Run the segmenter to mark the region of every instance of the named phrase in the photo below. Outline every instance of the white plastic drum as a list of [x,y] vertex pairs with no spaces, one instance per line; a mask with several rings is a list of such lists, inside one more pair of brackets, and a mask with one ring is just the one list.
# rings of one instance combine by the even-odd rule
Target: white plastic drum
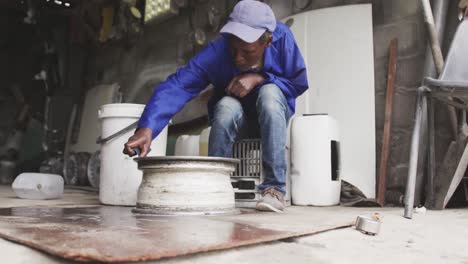
[[291,163],[292,203],[296,205],[328,206],[339,204],[341,187],[340,176],[340,163],[338,129],[337,121],[327,115],[306,115],[293,118],[291,128]]
[[203,129],[200,135],[199,144],[199,156],[208,156],[209,142],[209,136],[211,129],[211,127],[210,127]]
[[[133,135],[135,129],[131,129],[121,135],[102,144],[101,149],[101,162],[99,192],[99,198],[101,203],[111,205],[136,206],[138,188],[142,179],[142,172],[138,170],[137,165],[133,158],[127,156],[122,153],[125,144],[129,137]],[[145,106],[140,104],[108,104],[101,106],[99,113],[99,118],[102,124],[102,129],[101,138],[105,138],[110,136],[139,120]],[[151,144],[151,151],[147,156],[166,156],[167,134],[167,126]]]
[[198,156],[199,154],[199,146],[200,136],[198,135],[182,135],[177,138],[175,146],[175,156]]

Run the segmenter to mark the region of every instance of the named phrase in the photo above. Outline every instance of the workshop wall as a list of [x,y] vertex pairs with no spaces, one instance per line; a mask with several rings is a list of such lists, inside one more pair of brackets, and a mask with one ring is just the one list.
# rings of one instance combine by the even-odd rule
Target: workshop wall
[[[421,82],[426,48],[425,30],[420,2],[416,0],[372,0],[331,0],[297,1],[271,0],[266,2],[271,5],[278,19],[307,10],[350,4],[373,3],[375,83],[376,101],[377,160],[375,166],[379,165],[384,117],[386,82],[387,78],[388,51],[391,39],[397,37],[399,41],[395,90],[391,149],[387,184],[389,189],[403,193],[408,170],[409,150],[414,115],[416,91]],[[189,33],[196,28],[203,29],[208,39],[215,37],[218,29],[209,24],[206,13],[207,6],[214,6],[220,13],[222,25],[235,1],[197,1],[191,11],[185,11],[180,15],[160,24],[146,27],[143,36],[131,47],[123,47],[118,45],[101,47],[88,67],[86,84],[87,88],[100,83],[119,83],[124,93],[124,101],[145,103],[157,83],[163,80],[179,66],[183,64],[201,48]],[[448,130],[442,126],[437,132],[437,136],[443,139],[447,138]],[[439,109],[437,122],[442,125],[445,121],[444,109]],[[444,140],[440,140],[439,150],[444,149]],[[441,157],[443,151],[439,151],[437,157]],[[452,7],[450,12],[454,12]]]

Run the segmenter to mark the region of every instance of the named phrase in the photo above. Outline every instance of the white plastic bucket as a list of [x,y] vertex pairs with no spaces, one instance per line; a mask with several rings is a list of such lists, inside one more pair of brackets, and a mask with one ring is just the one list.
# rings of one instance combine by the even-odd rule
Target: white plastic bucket
[[[138,170],[136,162],[130,157],[122,153],[124,145],[133,134],[135,130],[131,129],[125,133],[102,144],[101,147],[101,164],[100,173],[99,196],[100,202],[104,204],[113,205],[136,206],[138,188],[142,179],[142,172]],[[98,114],[102,124],[102,129],[101,138],[105,138],[110,136],[139,120],[145,106],[141,104],[106,104],[101,107]],[[151,151],[147,156],[165,156],[166,152],[167,138],[167,126],[151,144]]]
[[329,206],[339,204],[340,200],[341,181],[339,173],[340,165],[338,124],[336,120],[327,115],[308,115],[293,118],[291,128],[291,163],[292,203],[296,205]]
[[203,129],[200,135],[199,144],[199,156],[208,156],[209,142],[209,136],[211,129],[211,127],[210,127]]
[[175,156],[198,156],[199,154],[199,144],[200,136],[198,135],[182,135],[177,138],[175,146],[175,150],[174,152]]

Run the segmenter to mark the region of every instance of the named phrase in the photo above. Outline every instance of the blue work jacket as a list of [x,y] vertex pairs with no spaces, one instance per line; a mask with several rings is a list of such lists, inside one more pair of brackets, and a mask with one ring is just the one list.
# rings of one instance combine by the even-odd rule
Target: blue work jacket
[[[218,38],[212,41],[200,52],[190,60],[188,64],[180,68],[157,87],[148,102],[138,124],[138,128],[146,127],[152,130],[154,139],[159,134],[173,116],[182,109],[185,104],[196,96],[211,83],[214,87],[214,94],[208,104],[208,111],[211,121],[214,107],[221,98],[226,95],[225,89],[232,79],[242,73],[236,67],[229,49],[227,35],[221,34]],[[265,82],[255,88],[246,96],[240,100],[246,112],[254,111],[258,89],[265,84],[272,83],[278,86],[284,94],[292,113],[295,109],[295,99],[308,88],[307,73],[304,60],[296,43],[292,33],[285,24],[278,22],[273,37],[271,45],[265,49],[263,68],[257,72],[266,76]]]

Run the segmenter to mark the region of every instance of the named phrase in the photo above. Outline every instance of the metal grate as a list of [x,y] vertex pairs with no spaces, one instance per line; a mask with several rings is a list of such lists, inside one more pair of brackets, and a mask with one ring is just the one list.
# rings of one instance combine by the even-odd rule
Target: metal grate
[[[234,189],[236,202],[236,207],[255,208],[256,203],[260,198],[260,194],[257,187],[262,183],[264,179],[262,163],[262,156],[261,139],[244,139],[235,142],[233,146],[233,158],[239,159],[240,162],[237,166],[235,171],[231,177],[231,182]],[[287,205],[290,205],[290,183],[289,174],[286,177],[286,185],[287,193],[285,199]]]
[[245,139],[235,142],[233,148],[233,158],[239,159],[241,161],[237,166],[236,170],[233,175],[233,177],[262,177],[262,164],[261,160],[262,154],[261,143],[260,139]]
[[244,139],[235,142],[233,146],[233,158],[239,159],[240,163],[238,164],[234,173],[231,178],[231,182],[235,192],[236,206],[241,207],[253,208],[260,197],[258,186],[263,180],[262,153],[261,143],[260,139]]

